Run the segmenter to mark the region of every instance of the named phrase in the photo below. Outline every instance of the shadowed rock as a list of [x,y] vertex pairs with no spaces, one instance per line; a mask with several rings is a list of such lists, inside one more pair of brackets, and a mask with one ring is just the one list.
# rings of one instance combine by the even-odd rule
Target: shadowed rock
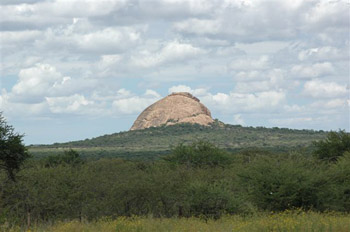
[[151,105],[142,112],[138,117],[134,123],[130,130],[134,130],[143,129],[151,127],[157,127],[163,125],[171,125],[179,123],[195,123],[203,125],[207,125],[213,122],[209,109],[202,104],[199,99],[186,92],[176,92],[178,93],[173,93]]

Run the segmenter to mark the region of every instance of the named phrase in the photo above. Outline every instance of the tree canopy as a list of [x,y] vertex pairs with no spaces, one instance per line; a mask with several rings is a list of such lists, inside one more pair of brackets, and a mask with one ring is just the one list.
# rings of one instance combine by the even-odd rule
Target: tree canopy
[[315,153],[317,157],[323,160],[330,161],[336,161],[339,157],[343,156],[345,152],[350,152],[350,133],[347,133],[343,130],[341,130],[337,132],[333,131],[329,132],[326,139],[314,143],[316,147]]
[[165,160],[173,163],[182,164],[189,166],[195,167],[210,166],[212,167],[217,166],[224,166],[230,163],[231,161],[229,156],[225,150],[219,148],[213,144],[207,141],[199,140],[201,141],[193,142],[192,144],[188,145],[181,144],[177,146],[171,151],[171,155],[164,158]]
[[8,176],[11,180],[15,180],[15,172],[19,170],[22,164],[29,156],[26,148],[23,143],[23,135],[14,132],[14,128],[10,125],[8,125],[6,121],[1,112],[0,113],[0,169],[6,171]]

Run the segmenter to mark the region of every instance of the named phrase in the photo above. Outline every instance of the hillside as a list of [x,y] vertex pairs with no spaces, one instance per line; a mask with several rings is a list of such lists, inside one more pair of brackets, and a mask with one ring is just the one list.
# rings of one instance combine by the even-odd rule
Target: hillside
[[309,130],[297,130],[284,128],[244,127],[237,125],[224,124],[216,120],[211,126],[203,126],[196,124],[178,124],[170,126],[154,127],[141,130],[136,130],[111,134],[85,140],[63,143],[57,143],[50,145],[29,146],[29,152],[35,157],[40,157],[48,155],[61,153],[65,149],[71,148],[76,150],[85,157],[90,157],[94,158],[107,157],[138,158],[152,160],[162,155],[168,154],[170,149],[180,143],[189,143],[196,140],[207,140],[229,151],[233,152],[250,149],[256,149],[277,152],[283,152],[300,149],[309,150],[313,141],[322,139],[326,136],[326,132]]

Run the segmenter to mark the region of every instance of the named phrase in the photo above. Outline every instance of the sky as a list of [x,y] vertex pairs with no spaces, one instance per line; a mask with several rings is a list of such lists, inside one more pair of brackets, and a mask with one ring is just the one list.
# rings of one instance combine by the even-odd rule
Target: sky
[[267,1],[263,0],[104,0],[54,0],[50,1],[20,0],[0,0],[1,47],[0,74],[0,108],[8,123],[20,133],[25,134],[24,144],[45,144],[78,140],[129,130],[137,116],[149,105],[173,92],[185,91],[191,93],[210,109],[213,117],[226,123],[246,126],[281,127],[318,130],[349,130],[350,54],[349,41],[350,33],[349,2],[345,0],[312,0],[308,1],[294,0]]

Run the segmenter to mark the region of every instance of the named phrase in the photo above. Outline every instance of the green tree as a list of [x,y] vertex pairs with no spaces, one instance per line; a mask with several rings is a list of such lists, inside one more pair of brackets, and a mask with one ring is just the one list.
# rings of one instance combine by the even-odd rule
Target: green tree
[[335,161],[340,157],[346,152],[350,152],[350,133],[347,133],[343,130],[339,130],[341,131],[335,132],[333,131],[329,132],[326,139],[316,142],[314,142],[315,148],[316,146],[315,154],[318,158],[323,160],[330,161]]
[[319,196],[323,194],[322,192],[327,191],[327,182],[322,170],[324,170],[326,165],[319,164],[310,159],[308,159],[299,154],[292,155],[266,156],[256,158],[245,167],[240,170],[239,177],[242,188],[246,189],[248,197],[259,208],[264,210],[281,211],[288,209],[298,208],[309,209],[323,209],[323,203]]
[[64,151],[64,153],[59,155],[52,155],[47,157],[45,161],[45,167],[55,167],[62,164],[75,166],[80,164],[84,162],[83,161],[78,152],[72,149]]
[[173,149],[170,156],[163,158],[167,161],[178,164],[183,164],[188,166],[197,167],[203,167],[207,166],[211,167],[220,166],[225,166],[231,162],[230,158],[225,150],[221,149],[207,141],[198,141],[188,145],[180,144]]
[[15,180],[15,172],[18,171],[25,160],[30,157],[25,147],[22,142],[23,136],[25,136],[14,132],[14,128],[10,125],[8,125],[5,119],[0,111],[0,168],[6,171],[8,176],[11,180]]

